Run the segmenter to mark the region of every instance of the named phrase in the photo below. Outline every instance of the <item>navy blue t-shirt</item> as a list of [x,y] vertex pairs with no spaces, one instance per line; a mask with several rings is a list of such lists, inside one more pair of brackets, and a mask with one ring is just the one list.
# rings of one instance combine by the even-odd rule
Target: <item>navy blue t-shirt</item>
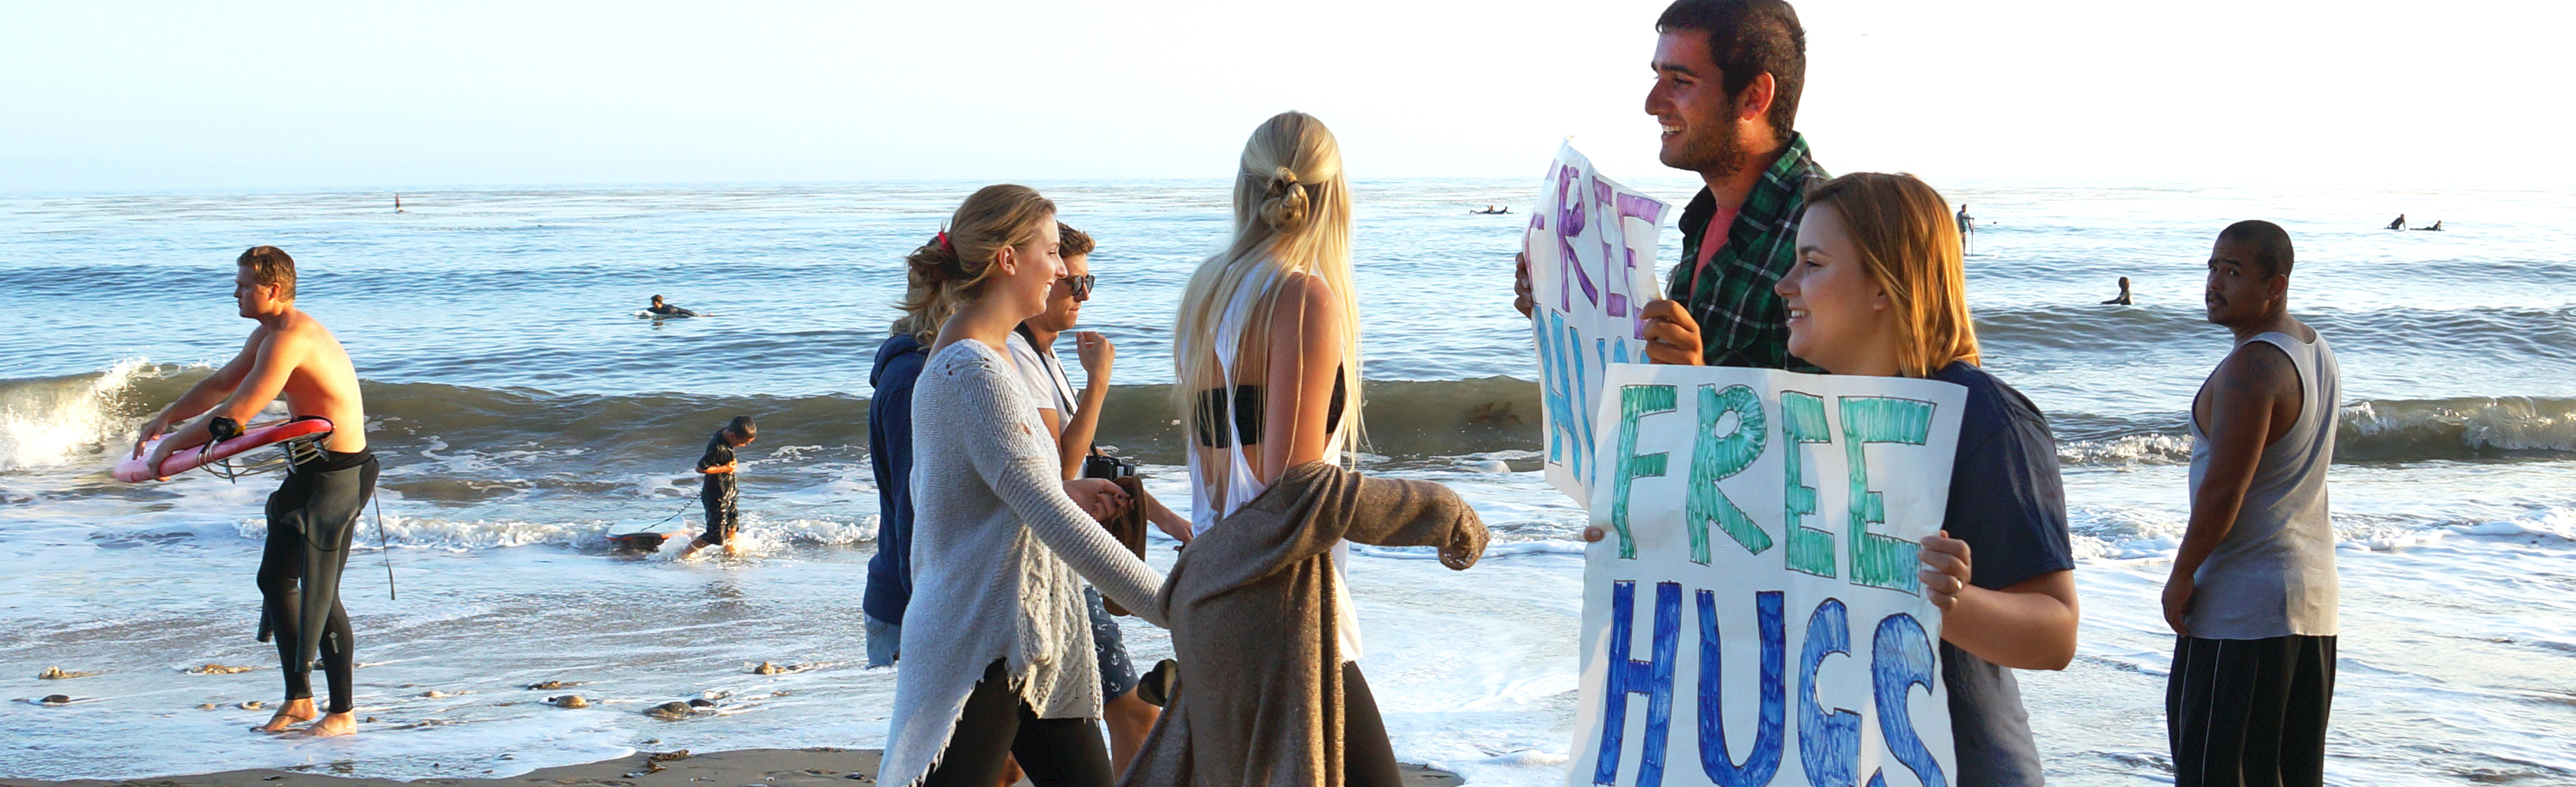
[[[2051,572],[2073,569],[2067,516],[2055,441],[2043,415],[2024,395],[1973,364],[1954,362],[1930,377],[1968,388],[1944,524],[1949,536],[1969,542],[1972,585],[1996,591]],[[2013,672],[1944,642],[1940,647],[1944,684],[1948,692],[1958,769],[1954,783],[1964,785],[2041,785],[2044,780],[2039,757]]]

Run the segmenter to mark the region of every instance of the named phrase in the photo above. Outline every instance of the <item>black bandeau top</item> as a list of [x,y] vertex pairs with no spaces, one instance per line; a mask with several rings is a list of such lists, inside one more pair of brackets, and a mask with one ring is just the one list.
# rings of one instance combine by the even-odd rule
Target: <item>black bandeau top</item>
[[[1193,413],[1199,445],[1224,449],[1232,447],[1228,433],[1220,426],[1226,422],[1229,402],[1224,388],[1212,388],[1199,391]],[[1245,446],[1262,444],[1264,385],[1240,384],[1233,387],[1231,407],[1234,430]],[[1345,367],[1337,367],[1328,413],[1326,428],[1328,434],[1337,429],[1345,409],[1347,397]]]

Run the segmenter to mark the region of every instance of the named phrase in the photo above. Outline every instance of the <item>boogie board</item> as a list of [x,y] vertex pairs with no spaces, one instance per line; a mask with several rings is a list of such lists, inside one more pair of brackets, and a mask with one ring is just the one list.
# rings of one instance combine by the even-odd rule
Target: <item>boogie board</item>
[[327,418],[305,417],[274,423],[253,425],[240,436],[214,444],[210,449],[193,448],[176,451],[163,462],[157,474],[145,466],[148,456],[159,443],[159,438],[145,447],[146,458],[129,459],[116,465],[112,473],[117,480],[127,482],[142,482],[164,477],[172,477],[206,464],[227,459],[252,450],[297,438],[325,434],[333,431],[333,425]]
[[612,549],[619,551],[648,552],[658,550],[669,536],[663,533],[651,532],[608,534],[606,538]]

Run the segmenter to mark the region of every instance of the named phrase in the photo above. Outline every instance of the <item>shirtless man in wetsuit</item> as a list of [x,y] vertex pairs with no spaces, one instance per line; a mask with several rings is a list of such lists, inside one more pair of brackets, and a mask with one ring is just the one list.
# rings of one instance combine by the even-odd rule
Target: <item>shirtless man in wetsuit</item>
[[[371,497],[380,464],[368,449],[358,378],[344,349],[320,322],[295,307],[295,268],[290,255],[274,246],[256,246],[238,257],[234,293],[240,316],[259,322],[238,355],[141,425],[133,453],[140,457],[154,438],[169,435],[150,450],[152,468],[175,452],[204,445],[257,416],[271,401],[283,396],[291,416],[323,416],[333,424],[319,455],[294,464],[266,507],[268,533],[257,580],[263,598],[264,636],[273,630],[285,673],[286,699],[260,731],[283,732],[297,722],[319,719],[304,731],[314,737],[353,734],[353,646],[347,614],[337,599],[338,583],[362,503]],[[328,714],[317,712],[309,677],[318,652],[332,696]]]

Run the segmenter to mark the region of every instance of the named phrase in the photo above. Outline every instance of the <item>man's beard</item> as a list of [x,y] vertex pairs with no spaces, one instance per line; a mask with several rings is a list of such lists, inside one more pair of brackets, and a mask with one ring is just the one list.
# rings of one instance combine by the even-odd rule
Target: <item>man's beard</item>
[[1706,177],[1725,178],[1740,174],[1748,165],[1752,156],[1745,152],[1741,144],[1741,125],[1733,122],[1721,122],[1719,130],[1709,136],[1693,141],[1686,141],[1682,148],[1673,154],[1673,160],[1662,161],[1668,167],[1698,172]]

